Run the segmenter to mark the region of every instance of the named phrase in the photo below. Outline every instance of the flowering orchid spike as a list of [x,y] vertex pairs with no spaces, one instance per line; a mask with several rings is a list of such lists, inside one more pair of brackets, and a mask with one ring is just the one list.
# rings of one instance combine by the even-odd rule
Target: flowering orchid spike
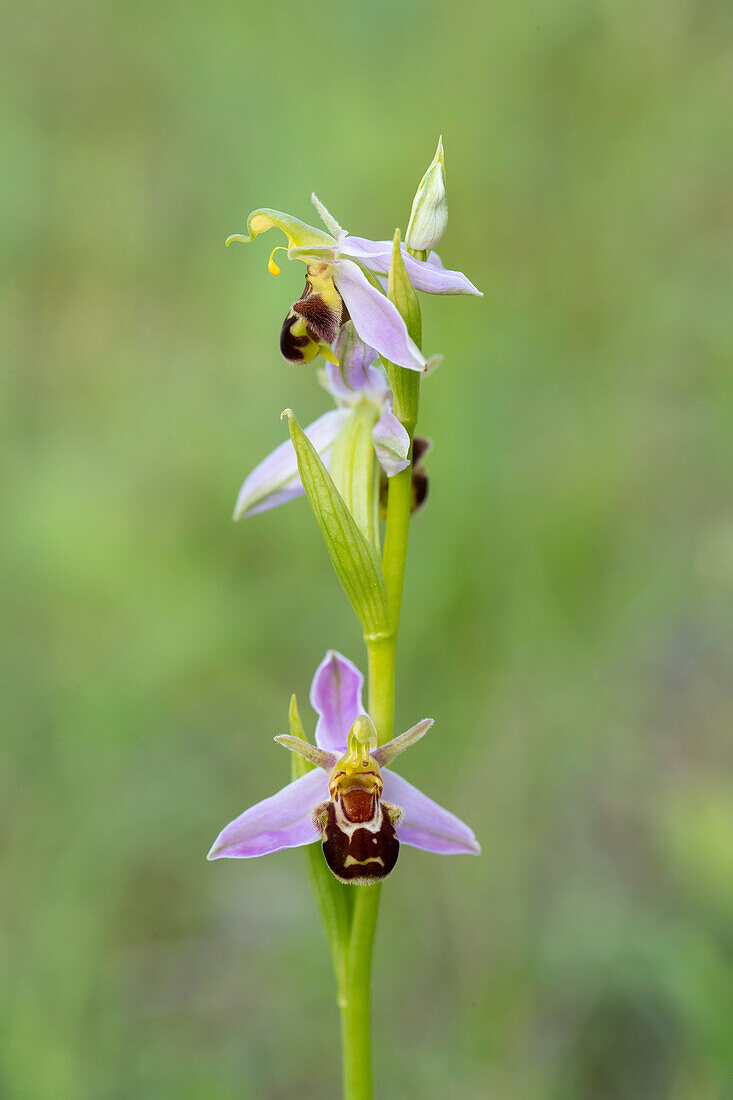
[[[320,839],[328,866],[339,880],[353,884],[377,882],[386,877],[395,866],[401,843],[444,854],[480,854],[480,848],[469,826],[384,766],[386,762],[418,739],[430,727],[428,718],[382,747],[375,749],[376,731],[362,704],[363,676],[353,663],[335,651],[329,651],[316,671],[311,688],[310,700],[318,715],[315,743],[324,756],[307,757],[319,765],[271,796],[249,808],[221,831],[207,858],[250,858],[289,847],[311,844]],[[294,751],[302,752],[307,743],[292,735],[275,739]],[[326,755],[334,762],[326,775]]]
[[302,756],[313,764],[329,773],[331,772],[338,758],[336,754],[328,752],[317,747],[302,738],[290,735],[279,735],[274,737],[275,741],[289,750]]
[[434,719],[424,719],[410,729],[377,748],[373,753],[374,758],[381,767],[389,764],[399,755],[424,736],[434,723]]

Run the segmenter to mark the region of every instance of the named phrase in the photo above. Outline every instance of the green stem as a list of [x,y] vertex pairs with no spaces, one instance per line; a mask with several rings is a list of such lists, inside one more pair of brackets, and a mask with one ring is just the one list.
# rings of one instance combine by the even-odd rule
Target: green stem
[[379,745],[391,739],[394,733],[396,631],[392,630],[388,635],[367,642],[369,696],[368,709],[377,730]]
[[[371,961],[381,894],[381,884],[353,887],[355,896],[350,938],[346,952],[343,977],[339,985],[339,1004],[341,1010],[344,1100],[371,1100],[373,1093],[371,1035]],[[412,471],[408,469],[390,479],[383,565],[390,611],[391,629],[388,635],[367,641],[369,694],[368,709],[377,729],[380,744],[394,736],[396,646],[404,580],[412,494]]]
[[[371,963],[381,892],[380,884],[355,887],[350,937],[343,955],[344,961],[339,989],[339,1001],[341,1012],[345,1100],[372,1100],[371,1006]],[[403,590],[412,499],[412,465],[389,480],[383,564],[389,614],[389,632],[378,637],[365,637],[368,655],[369,713],[376,726],[379,744],[393,738],[395,713],[395,660]],[[401,235],[396,230],[387,292],[402,314],[411,337],[420,347],[421,339],[421,319],[418,299],[402,261],[399,244]],[[394,397],[395,412],[413,439],[419,405],[419,374],[385,362]]]
[[345,961],[346,976],[340,991],[339,1001],[341,1010],[344,1100],[371,1100],[373,1095],[371,1033],[371,960],[381,893],[381,884],[352,887],[356,894],[350,942]]
[[[412,499],[412,468],[410,464],[406,469],[392,477],[389,482],[383,566],[392,628],[395,646],[398,633],[405,572],[407,546]],[[394,666],[391,676],[394,682]]]

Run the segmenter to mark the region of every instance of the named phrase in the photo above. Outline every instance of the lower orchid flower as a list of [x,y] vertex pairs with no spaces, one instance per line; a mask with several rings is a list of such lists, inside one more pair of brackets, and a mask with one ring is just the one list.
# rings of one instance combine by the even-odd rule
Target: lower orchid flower
[[[273,209],[263,208],[253,211],[247,221],[248,235],[234,234],[226,240],[246,243],[275,226],[287,236],[288,245],[275,247],[270,255],[268,270],[278,276],[280,271],[273,258],[280,249],[287,251],[288,258],[305,261],[307,271],[304,292],[289,311],[281,330],[280,351],[288,362],[310,362],[319,352],[328,360],[334,359],[330,348],[343,320],[350,316],[360,337],[391,362],[410,370],[425,371],[426,360],[409,335],[405,322],[396,307],[383,291],[379,280],[389,271],[393,247],[392,241],[374,241],[349,235],[313,194],[312,200],[328,232],[309,225],[292,216]],[[430,253],[425,262],[414,258],[403,244],[401,253],[414,289],[434,294],[482,294],[463,273],[445,269],[436,253]]]
[[401,843],[442,854],[480,854],[480,847],[470,827],[385,766],[425,734],[434,722],[428,718],[378,748],[376,731],[362,704],[363,675],[350,660],[330,650],[316,671],[309,696],[318,716],[314,745],[296,736],[278,736],[274,740],[309,760],[315,768],[241,814],[221,831],[207,858],[252,858],[286,848],[321,842],[326,863],[337,878],[349,884],[371,884],[387,877],[395,866]]
[[[337,403],[337,408],[326,413],[306,428],[306,433],[325,464],[329,468],[336,440],[346,434],[356,417],[364,415],[370,428],[374,452],[384,474],[389,478],[409,466],[410,436],[392,410],[392,394],[384,368],[378,361],[378,353],[359,338],[351,321],[341,327],[333,349],[338,362],[327,362],[321,377],[324,386]],[[279,446],[248,475],[239,492],[233,516],[236,520],[273,508],[304,493],[298,470],[296,456],[292,443],[290,439]]]

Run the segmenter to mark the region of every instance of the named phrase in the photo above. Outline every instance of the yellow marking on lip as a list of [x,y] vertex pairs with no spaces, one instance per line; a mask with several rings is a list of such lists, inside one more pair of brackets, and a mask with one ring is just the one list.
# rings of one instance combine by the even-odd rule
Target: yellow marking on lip
[[384,860],[380,857],[371,857],[365,860],[358,860],[350,855],[347,855],[344,861],[344,867],[357,866],[365,866],[373,862],[378,864],[384,867]]
[[339,360],[329,346],[324,344],[319,344],[319,350],[322,357],[335,366],[339,366]]

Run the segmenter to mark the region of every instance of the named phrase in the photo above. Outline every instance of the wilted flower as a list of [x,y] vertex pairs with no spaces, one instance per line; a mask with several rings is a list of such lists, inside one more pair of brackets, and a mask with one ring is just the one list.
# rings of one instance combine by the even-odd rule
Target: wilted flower
[[[427,499],[429,486],[429,480],[421,461],[432,447],[431,441],[421,437],[414,437],[411,459],[412,469],[412,493],[411,514],[415,514],[423,508]],[[389,482],[387,477],[383,472],[380,478],[379,495],[379,518],[386,521],[388,504]]]
[[282,736],[274,739],[317,766],[270,797],[249,808],[222,830],[207,858],[248,858],[321,840],[326,861],[337,878],[352,884],[371,883],[387,877],[396,862],[400,843],[443,854],[480,854],[480,848],[470,827],[385,766],[428,731],[433,721],[428,718],[377,749],[374,725],[362,706],[363,677],[355,665],[337,652],[329,651],[315,674],[310,693],[311,704],[319,715],[314,745],[296,736]]
[[448,209],[446,189],[444,154],[441,135],[434,158],[423,177],[418,187],[413,201],[410,218],[404,241],[408,247],[417,251],[425,251],[436,248],[446,229],[448,220]]
[[[368,405],[373,423],[371,434],[376,456],[385,475],[390,477],[409,466],[409,435],[392,410],[392,395],[384,368],[378,361],[377,351],[359,339],[351,322],[347,322],[341,328],[334,350],[338,362],[327,362],[322,375],[323,383],[338,405],[337,409],[326,413],[304,430],[327,467],[336,438],[348,428],[349,421]],[[248,475],[239,492],[234,512],[235,520],[267,510],[303,494],[304,490],[299,476],[295,451],[289,440],[279,446]]]
[[[379,280],[389,272],[393,241],[375,241],[348,235],[313,194],[312,200],[329,232],[313,227],[288,214],[265,208],[252,211],[247,220],[248,235],[233,234],[226,240],[248,243],[260,234],[274,227],[279,228],[288,239],[288,246],[277,246],[271,253],[268,268],[275,275],[281,273],[272,256],[282,247],[290,258],[303,260],[307,269],[305,290],[288,314],[281,330],[280,349],[285,359],[291,362],[309,362],[320,352],[327,359],[334,359],[330,347],[347,312],[362,340],[391,362],[408,369],[424,371],[426,360],[409,335],[403,317],[383,291]],[[402,245],[403,256],[408,273],[415,289],[436,294],[481,294],[462,272],[446,270],[433,252],[426,261],[415,260]]]

